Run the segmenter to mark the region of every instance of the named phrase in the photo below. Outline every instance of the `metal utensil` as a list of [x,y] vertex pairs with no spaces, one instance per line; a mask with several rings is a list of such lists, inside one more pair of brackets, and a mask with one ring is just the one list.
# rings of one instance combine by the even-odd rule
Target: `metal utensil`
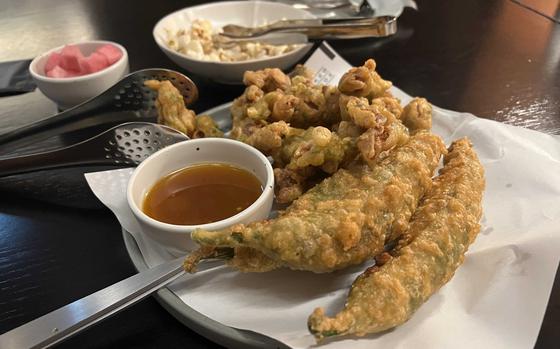
[[235,38],[231,38],[224,36],[216,36],[216,42],[217,46],[225,49],[229,49],[234,47],[238,45],[250,42],[252,43],[257,42],[262,44],[275,45],[290,45],[305,44],[309,42],[308,36],[298,33],[273,33],[265,35],[261,36],[252,38],[243,38],[239,39]]
[[[0,335],[0,348],[46,348],[59,342],[135,303],[168,284],[184,274],[183,264],[184,256],[144,271],[58,309],[12,330]],[[199,270],[203,270],[215,266],[216,262],[223,262],[214,260],[206,261],[204,266],[200,265]]]
[[18,156],[4,159],[0,159],[0,177],[4,176],[41,170],[81,165],[104,165],[135,166],[158,150],[175,143],[189,139],[186,135],[172,128],[162,125],[145,122],[131,122],[116,126],[96,136],[74,145],[51,151],[28,155]]
[[348,8],[352,9],[351,14],[358,16],[373,16],[374,11],[369,4],[368,0],[363,0],[358,4],[349,0],[334,0],[330,1],[316,0],[281,0],[280,2],[288,4],[294,7],[299,9],[312,10],[317,10],[330,11],[343,9]]
[[196,86],[189,78],[182,74],[168,69],[155,68],[136,71],[124,77],[118,82],[101,94],[79,105],[53,116],[6,133],[0,136],[0,152],[9,145],[12,149],[17,145],[33,143],[43,139],[80,129],[108,123],[112,124],[134,120],[155,121],[157,114],[155,103],[157,94],[144,85],[144,81],[151,79],[168,80],[178,89],[183,96],[187,105],[192,103],[198,98],[198,90]]
[[314,0],[280,0],[278,1],[293,6],[294,8],[307,10],[321,17],[336,17],[340,15],[341,10],[347,10],[343,12],[348,15],[370,17],[376,12],[369,4],[368,0],[363,0],[358,4],[349,0],[334,0],[330,1]]
[[300,1],[280,1],[289,4],[297,8],[308,9],[312,9],[331,10],[341,8],[354,6],[350,0],[332,0],[328,1],[320,0],[302,0]]
[[271,23],[271,24],[253,28],[230,24],[223,27],[223,32],[219,34],[234,39],[259,37],[271,33],[299,33],[307,35],[311,39],[336,39],[351,38],[374,37],[382,37],[391,35],[395,33],[397,29],[397,21],[396,17],[390,16],[382,16],[378,17],[340,18],[307,19],[297,20],[282,20]]

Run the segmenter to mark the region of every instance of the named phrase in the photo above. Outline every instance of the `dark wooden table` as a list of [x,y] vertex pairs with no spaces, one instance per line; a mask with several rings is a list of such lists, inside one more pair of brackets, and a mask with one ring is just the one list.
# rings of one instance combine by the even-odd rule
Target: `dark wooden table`
[[[426,97],[436,105],[454,110],[470,112],[478,116],[553,134],[560,134],[560,26],[557,22],[558,1],[530,1],[492,0],[447,0],[443,1],[419,1],[419,11],[406,10],[402,16],[398,35],[390,39],[334,42],[333,46],[353,65],[360,65],[368,56],[376,59],[382,75],[410,94]],[[68,303],[132,275],[135,271],[125,251],[119,224],[109,211],[99,204],[77,174],[71,171],[53,171],[34,175],[0,179],[0,334]],[[129,51],[131,70],[149,67],[164,67],[181,70],[163,55],[152,39],[151,31],[157,20],[166,14],[201,1],[179,1],[39,0],[33,1],[3,0],[0,4],[0,61],[30,58],[54,46],[87,39],[106,39],[122,43]],[[63,343],[60,347],[159,347],[181,347],[214,348],[219,346],[183,326],[150,298]],[[0,98],[0,133],[55,113],[55,106],[37,91],[29,94]],[[560,339],[560,282],[557,277],[536,347],[557,347]],[[230,100],[243,90],[238,86],[221,86],[191,74],[202,94],[194,109],[201,111]]]

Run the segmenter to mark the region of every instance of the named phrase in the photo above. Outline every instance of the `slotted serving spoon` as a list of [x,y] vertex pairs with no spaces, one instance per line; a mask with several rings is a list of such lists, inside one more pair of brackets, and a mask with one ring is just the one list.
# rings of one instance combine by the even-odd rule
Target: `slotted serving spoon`
[[152,79],[163,80],[169,80],[183,95],[186,105],[192,104],[198,97],[198,89],[191,79],[182,74],[172,70],[157,68],[136,71],[124,77],[118,82],[101,94],[85,102],[58,114],[6,133],[0,136],[0,153],[8,147],[12,149],[16,146],[33,143],[43,139],[73,131],[98,125],[138,120],[147,121],[155,121],[157,114],[155,104],[157,93],[144,86],[144,81]]
[[172,144],[189,139],[186,135],[172,128],[162,125],[145,122],[131,122],[116,126],[98,135],[76,144],[51,151],[2,159],[0,159],[0,177],[42,170],[81,165],[101,165],[136,166],[147,157],[160,149]]

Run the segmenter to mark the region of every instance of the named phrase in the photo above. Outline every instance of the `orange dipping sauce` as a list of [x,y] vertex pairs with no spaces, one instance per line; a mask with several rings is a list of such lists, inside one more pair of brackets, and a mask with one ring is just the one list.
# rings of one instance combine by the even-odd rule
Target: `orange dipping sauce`
[[158,180],[154,186],[148,192],[143,203],[143,211],[152,218],[161,222],[179,225],[199,225],[219,221],[235,215],[250,206],[261,194],[263,190],[261,183],[256,176],[247,171],[228,164],[215,163],[195,165],[176,171]]

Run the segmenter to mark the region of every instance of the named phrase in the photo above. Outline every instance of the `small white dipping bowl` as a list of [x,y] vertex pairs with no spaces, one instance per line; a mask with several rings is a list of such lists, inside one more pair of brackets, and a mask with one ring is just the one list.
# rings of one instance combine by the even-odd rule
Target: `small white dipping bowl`
[[120,80],[125,75],[129,72],[128,55],[126,49],[122,46],[114,42],[106,41],[89,41],[84,42],[69,44],[77,46],[85,56],[89,55],[99,47],[108,44],[115,45],[122,53],[122,57],[116,62],[110,66],[100,71],[82,76],[63,78],[54,78],[46,76],[44,68],[50,54],[54,52],[60,52],[65,45],[50,50],[36,57],[31,63],[29,67],[29,71],[41,92],[46,96],[57,104],[61,109],[65,109],[74,106],[100,94]]
[[205,19],[210,21],[214,28],[220,28],[228,24],[233,24],[252,27],[262,25],[284,19],[308,19],[316,17],[306,11],[282,3],[261,1],[225,1],[185,8],[170,14],[160,20],[155,26],[153,32],[154,39],[163,52],[176,64],[192,73],[220,82],[228,84],[241,84],[245,71],[276,67],[285,70],[294,65],[312,48],[312,44],[303,44],[298,48],[284,54],[267,58],[249,60],[237,62],[221,62],[196,59],[168,48],[166,43],[168,36],[166,29],[174,31],[182,28],[186,29],[191,27],[192,21],[196,19]]
[[[274,178],[272,166],[266,157],[256,149],[239,141],[220,138],[204,138],[185,141],[167,147],[150,156],[137,167],[130,178],[127,189],[127,198],[128,204],[139,223],[143,232],[173,255],[179,255],[194,250],[198,246],[191,240],[190,235],[195,229],[216,230],[240,223],[247,223],[252,221],[266,219],[269,215],[272,206],[274,193]],[[199,225],[177,225],[160,222],[146,215],[142,209],[145,198],[148,192],[159,179],[173,172],[186,167],[205,163],[225,163],[244,169],[255,175],[262,184],[263,192],[255,202],[246,209],[231,217],[216,222]]]

